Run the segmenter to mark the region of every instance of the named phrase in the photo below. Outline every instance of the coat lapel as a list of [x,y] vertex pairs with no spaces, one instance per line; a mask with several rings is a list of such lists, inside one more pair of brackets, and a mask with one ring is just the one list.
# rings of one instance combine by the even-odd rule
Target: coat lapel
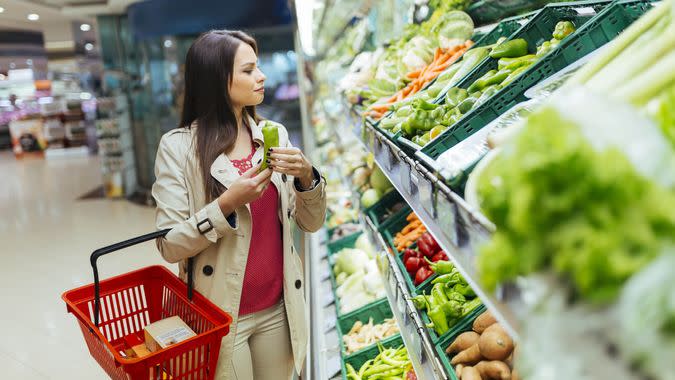
[[[210,172],[213,177],[228,189],[234,181],[240,176],[238,171],[229,159],[225,153],[219,155],[210,167]],[[253,118],[249,117],[249,123],[251,131],[252,140],[258,144],[252,160],[254,165],[262,161],[264,145],[261,127],[257,124]]]

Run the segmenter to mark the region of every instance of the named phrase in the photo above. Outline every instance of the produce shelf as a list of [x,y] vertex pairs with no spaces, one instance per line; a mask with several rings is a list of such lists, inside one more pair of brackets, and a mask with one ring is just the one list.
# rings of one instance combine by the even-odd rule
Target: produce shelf
[[494,293],[485,291],[478,280],[475,260],[477,256],[476,247],[488,238],[496,227],[479,212],[475,210],[441,181],[440,181],[418,162],[414,161],[378,131],[366,124],[361,137],[366,149],[373,153],[377,164],[430,232],[486,306],[516,340],[519,336],[518,313],[525,310],[520,288],[514,285],[504,285]]

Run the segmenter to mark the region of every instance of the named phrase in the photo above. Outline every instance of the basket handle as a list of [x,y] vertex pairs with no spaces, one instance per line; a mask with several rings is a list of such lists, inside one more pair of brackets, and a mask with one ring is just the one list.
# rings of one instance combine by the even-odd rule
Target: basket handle
[[[101,256],[151,240],[166,236],[166,234],[172,229],[164,229],[136,237],[95,250],[90,256],[90,260],[94,276],[94,289],[95,293],[94,308],[94,323],[96,327],[98,327],[99,321],[100,299],[100,287],[97,261]],[[187,277],[187,291],[188,299],[192,301],[193,293],[193,257],[188,258]]]

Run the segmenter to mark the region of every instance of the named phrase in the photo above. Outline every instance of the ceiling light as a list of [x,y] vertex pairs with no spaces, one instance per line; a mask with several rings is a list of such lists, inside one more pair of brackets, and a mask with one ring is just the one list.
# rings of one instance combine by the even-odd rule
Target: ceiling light
[[38,14],[32,13],[27,15],[27,19],[31,21],[35,21],[39,20],[40,16]]
[[91,30],[91,25],[85,23],[80,25],[80,30],[86,32]]
[[92,43],[89,43],[85,44],[85,48],[88,52],[89,51],[93,50],[94,46]]
[[167,48],[171,48],[173,45],[172,41],[167,39],[167,40],[164,41],[164,47]]
[[33,64],[33,60],[31,59],[27,59],[26,62],[28,65],[32,65]]
[[2,7],[0,7],[0,13],[3,13],[5,9]]

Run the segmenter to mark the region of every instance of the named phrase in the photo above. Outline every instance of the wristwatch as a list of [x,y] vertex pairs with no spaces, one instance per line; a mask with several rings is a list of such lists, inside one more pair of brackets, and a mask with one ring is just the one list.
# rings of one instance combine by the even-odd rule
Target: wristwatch
[[295,184],[297,189],[304,192],[305,191],[310,191],[314,189],[320,182],[321,181],[321,177],[318,171],[314,168],[313,169],[313,179],[309,187],[305,188],[301,185],[300,181],[296,178],[295,179]]

